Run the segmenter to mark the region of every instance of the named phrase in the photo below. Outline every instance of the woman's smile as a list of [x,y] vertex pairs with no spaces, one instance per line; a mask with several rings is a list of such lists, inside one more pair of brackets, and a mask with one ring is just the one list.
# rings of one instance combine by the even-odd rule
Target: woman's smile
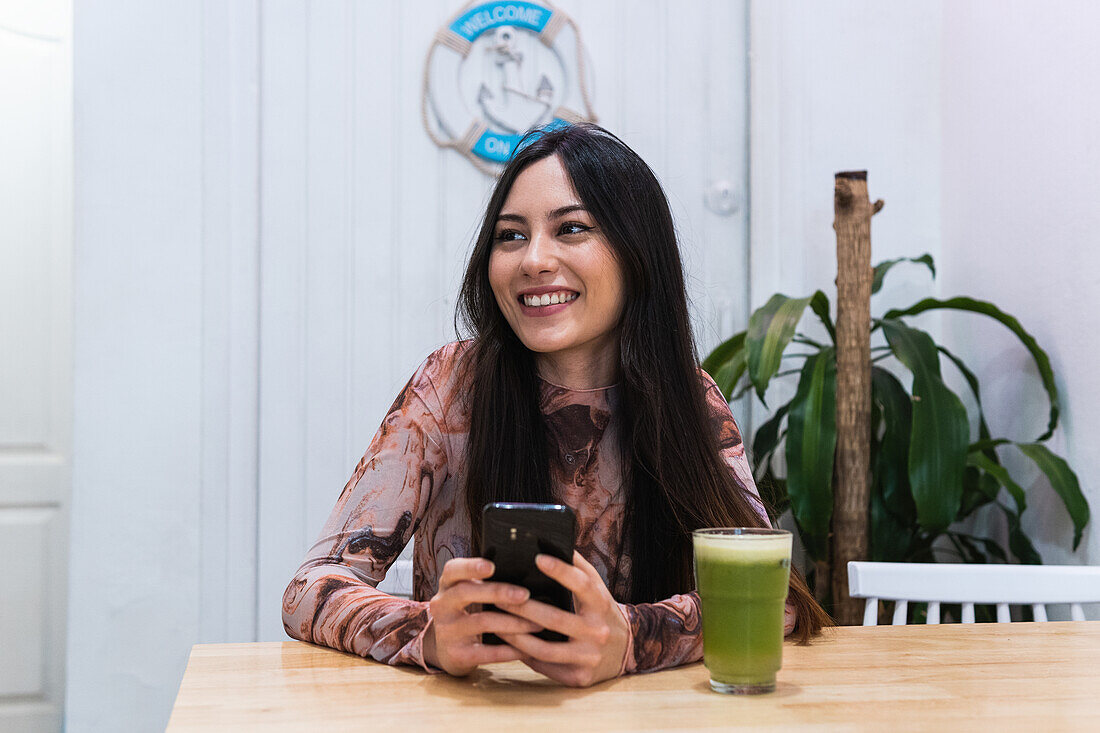
[[579,293],[572,290],[552,287],[531,288],[520,294],[519,299],[523,306],[520,312],[529,317],[545,317],[559,313],[569,306],[579,297]]

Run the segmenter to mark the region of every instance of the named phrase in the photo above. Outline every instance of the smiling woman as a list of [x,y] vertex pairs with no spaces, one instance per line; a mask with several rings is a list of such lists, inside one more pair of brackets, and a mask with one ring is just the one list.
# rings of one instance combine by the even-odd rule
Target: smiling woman
[[511,329],[528,349],[537,354],[540,375],[549,380],[578,390],[610,385],[618,373],[618,325],[623,311],[623,280],[621,268],[595,219],[580,202],[560,159],[552,155],[529,165],[515,180],[496,222],[488,267],[489,277],[496,302]]
[[[473,337],[433,353],[401,392],[283,598],[283,621],[291,636],[386,661],[462,675],[487,662],[517,660],[566,685],[587,685],[619,674],[648,671],[699,660],[702,654],[700,612],[691,569],[691,531],[706,526],[768,526],[768,516],[753,481],[738,427],[714,381],[699,368],[690,328],[680,255],[667,200],[650,168],[617,137],[592,124],[531,133],[503,171],[489,202],[463,281],[458,315]],[[493,501],[566,503],[576,514],[576,549],[572,565],[541,555],[538,568],[573,593],[573,613],[532,600],[523,588],[490,581],[492,563],[478,557],[481,507]],[[792,571],[785,630],[807,640],[830,621]],[[392,598],[375,587],[401,550],[415,536],[413,600]],[[533,635],[542,628],[557,631],[569,640],[549,643]],[[481,634],[496,633],[506,644],[482,645]]]

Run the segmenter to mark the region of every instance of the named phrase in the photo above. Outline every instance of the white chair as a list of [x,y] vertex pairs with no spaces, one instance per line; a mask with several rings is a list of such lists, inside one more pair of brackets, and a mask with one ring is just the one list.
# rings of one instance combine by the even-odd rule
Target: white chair
[[974,604],[997,604],[997,622],[1010,622],[1009,604],[1031,605],[1035,621],[1047,621],[1046,604],[1071,604],[1071,617],[1076,621],[1086,620],[1081,604],[1100,602],[1100,567],[1077,566],[944,564],[868,562],[849,562],[849,592],[852,597],[866,598],[863,626],[877,625],[878,600],[895,600],[892,625],[906,625],[908,602],[927,602],[927,624],[940,624],[940,603],[962,603],[962,623],[974,623]]

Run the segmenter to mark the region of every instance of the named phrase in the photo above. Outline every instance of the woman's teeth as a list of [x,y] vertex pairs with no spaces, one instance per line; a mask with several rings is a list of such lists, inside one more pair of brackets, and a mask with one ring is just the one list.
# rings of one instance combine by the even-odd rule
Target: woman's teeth
[[569,302],[577,298],[579,294],[574,292],[563,291],[557,293],[538,295],[527,295],[523,296],[523,301],[526,306],[533,307],[538,307]]

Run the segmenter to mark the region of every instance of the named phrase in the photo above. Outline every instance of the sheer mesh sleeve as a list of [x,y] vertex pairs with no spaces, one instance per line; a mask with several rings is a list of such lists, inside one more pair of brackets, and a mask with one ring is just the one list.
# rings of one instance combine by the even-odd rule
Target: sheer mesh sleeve
[[283,625],[290,636],[391,664],[413,664],[433,672],[423,660],[422,641],[430,619],[427,603],[391,596],[375,588],[415,532],[437,486],[447,478],[448,458],[438,419],[438,400],[431,383],[433,360],[430,356],[397,398],[339,498],[320,535],[285,591],[282,607]]

